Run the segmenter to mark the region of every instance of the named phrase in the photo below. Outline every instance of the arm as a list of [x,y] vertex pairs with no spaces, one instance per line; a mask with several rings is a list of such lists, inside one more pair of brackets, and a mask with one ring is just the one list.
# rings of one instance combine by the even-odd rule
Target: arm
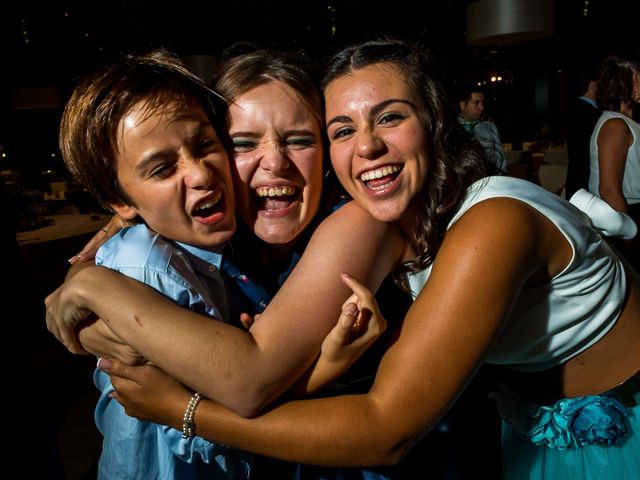
[[[386,321],[378,311],[375,297],[363,286],[343,273],[342,279],[345,284],[355,292],[344,304],[341,315],[337,323],[322,343],[320,355],[315,364],[292,386],[291,393],[298,395],[303,395],[311,393],[334,380],[347,370],[360,356],[386,329]],[[376,314],[371,313],[375,307]]]
[[[571,257],[570,246],[550,221],[520,202],[507,199],[495,199],[481,202],[464,215],[447,235],[433,267],[430,279],[407,314],[397,341],[389,348],[379,367],[373,389],[367,394],[294,401],[275,407],[254,419],[241,418],[213,402],[203,400],[196,412],[196,434],[228,445],[292,461],[335,466],[376,465],[396,462],[435,424],[454,401],[475,371],[498,334],[516,296],[530,276],[553,275],[562,270]],[[120,398],[132,395],[126,403],[129,413],[179,427],[190,394],[174,384],[169,385],[170,394],[156,394],[139,403],[131,398],[143,390],[140,377],[133,381],[112,377]]]
[[622,190],[622,182],[628,149],[633,140],[631,132],[624,120],[617,118],[608,120],[601,128],[597,140],[598,147],[599,191],[600,197],[612,206],[615,210],[626,213],[627,211],[626,202]]
[[376,221],[352,202],[335,212],[318,227],[297,266],[256,324],[247,332],[182,309],[163,299],[146,286],[100,267],[88,267],[75,277],[56,294],[47,298],[47,323],[50,330],[73,350],[79,349],[73,333],[73,326],[92,311],[105,320],[115,333],[142,355],[185,384],[245,415],[252,415],[291,386],[313,362],[319,353],[320,345],[340,314],[342,305],[349,295],[349,288],[335,280],[343,270],[364,281],[365,285],[374,291],[397,262],[404,248],[404,241],[395,227]]
[[124,342],[100,319],[93,319],[90,321],[83,322],[79,325],[78,332],[78,337],[79,341],[85,350],[99,357],[116,359],[128,365],[139,365],[145,363],[146,359]]

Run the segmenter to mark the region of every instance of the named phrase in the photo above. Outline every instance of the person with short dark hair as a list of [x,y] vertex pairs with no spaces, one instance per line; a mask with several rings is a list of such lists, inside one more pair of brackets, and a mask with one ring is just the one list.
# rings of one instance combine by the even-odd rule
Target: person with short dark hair
[[461,126],[482,144],[488,157],[496,166],[500,172],[506,173],[506,160],[497,126],[492,122],[483,119],[485,97],[485,93],[481,88],[471,85],[462,86],[459,93],[459,113],[458,120]]
[[588,189],[589,175],[589,148],[591,135],[601,112],[596,102],[597,83],[595,74],[579,73],[576,90],[581,95],[573,100],[568,120],[566,145],[568,157],[568,161],[565,188],[565,198],[570,199],[573,194],[581,188]]

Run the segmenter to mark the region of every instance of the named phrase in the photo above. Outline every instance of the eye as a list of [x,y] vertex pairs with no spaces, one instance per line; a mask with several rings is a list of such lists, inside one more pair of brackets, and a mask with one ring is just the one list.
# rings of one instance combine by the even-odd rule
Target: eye
[[355,129],[349,126],[345,126],[335,130],[331,135],[330,133],[330,139],[333,140],[338,140],[346,138],[352,135],[355,131]]
[[392,126],[397,124],[407,117],[403,115],[398,113],[392,112],[388,112],[381,115],[378,120],[378,124],[388,126]]
[[252,151],[256,149],[258,145],[258,142],[249,139],[241,138],[233,138],[233,144],[234,152],[239,153],[244,153]]
[[286,143],[286,147],[290,150],[302,150],[311,147],[316,144],[315,138],[311,137],[293,137],[288,139]]
[[164,162],[166,163],[161,163],[154,166],[149,170],[148,176],[153,178],[160,179],[169,178],[175,170],[175,163],[168,163]]

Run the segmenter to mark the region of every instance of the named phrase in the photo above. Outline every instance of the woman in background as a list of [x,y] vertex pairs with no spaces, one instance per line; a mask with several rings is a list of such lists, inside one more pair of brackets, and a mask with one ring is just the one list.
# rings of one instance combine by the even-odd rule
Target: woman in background
[[[590,142],[590,164],[589,191],[604,200],[617,211],[627,213],[636,223],[640,225],[640,126],[637,115],[640,102],[640,62],[636,59],[613,56],[608,56],[599,70],[596,96],[598,105],[603,111],[595,126]],[[621,252],[637,271],[640,271],[640,242],[637,238],[626,240],[613,239],[612,244]]]

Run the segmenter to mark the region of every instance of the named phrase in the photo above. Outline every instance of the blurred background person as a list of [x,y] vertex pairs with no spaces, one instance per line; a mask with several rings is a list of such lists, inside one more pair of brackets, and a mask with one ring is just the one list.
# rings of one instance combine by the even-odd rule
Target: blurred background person
[[[605,59],[598,73],[597,92],[597,103],[603,111],[596,124],[590,142],[590,162],[589,191],[604,200],[616,210],[628,214],[636,223],[640,223],[640,124],[634,120],[634,113],[640,103],[640,61],[636,58],[612,55]],[[612,239],[613,243],[634,267],[636,271],[640,270],[640,243],[637,236],[631,240]]]
[[572,97],[572,102],[569,110],[570,114],[567,127],[567,152],[569,160],[567,169],[565,197],[569,199],[580,188],[588,189],[589,173],[589,155],[590,141],[592,133],[601,113],[596,102],[597,83],[595,69],[591,71],[582,71],[577,74],[576,85],[576,91],[582,93],[577,97]]
[[496,125],[492,122],[483,119],[485,95],[483,91],[478,87],[471,85],[463,85],[460,89],[458,98],[459,113],[458,120],[462,127],[478,140],[483,146],[488,157],[502,173],[506,173],[506,161],[499,133]]

